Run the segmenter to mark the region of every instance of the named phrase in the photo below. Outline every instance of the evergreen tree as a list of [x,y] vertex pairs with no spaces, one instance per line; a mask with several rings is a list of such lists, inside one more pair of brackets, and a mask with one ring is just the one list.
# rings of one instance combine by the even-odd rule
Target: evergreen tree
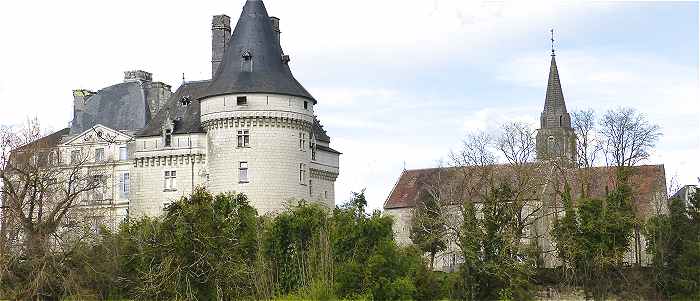
[[646,226],[646,231],[648,238],[647,250],[652,256],[654,273],[658,289],[670,299],[700,299],[700,240],[700,210],[697,192],[687,203],[680,199],[670,199],[669,214],[655,217],[649,220]]
[[423,191],[420,195],[412,216],[411,224],[410,237],[413,243],[423,252],[430,254],[430,270],[433,271],[435,257],[437,253],[446,249],[446,237],[447,227],[443,219],[442,209],[439,203],[430,193]]

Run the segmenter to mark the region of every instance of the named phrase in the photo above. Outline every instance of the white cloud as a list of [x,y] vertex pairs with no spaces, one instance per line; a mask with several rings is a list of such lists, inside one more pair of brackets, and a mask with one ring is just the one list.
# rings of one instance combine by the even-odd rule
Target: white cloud
[[[646,115],[650,122],[660,125],[664,134],[659,142],[654,156],[646,163],[666,164],[667,180],[676,172],[680,181],[685,184],[695,183],[699,175],[700,163],[693,159],[700,150],[700,121],[697,117],[700,112],[700,95],[698,91],[698,66],[688,66],[672,62],[664,58],[646,53],[588,53],[577,51],[563,51],[557,57],[557,63],[568,108],[570,112],[581,109],[594,108],[600,116],[607,110],[619,107],[631,107]],[[541,87],[550,66],[540,54],[529,54],[516,59],[501,66],[499,78],[512,84],[528,87]]]

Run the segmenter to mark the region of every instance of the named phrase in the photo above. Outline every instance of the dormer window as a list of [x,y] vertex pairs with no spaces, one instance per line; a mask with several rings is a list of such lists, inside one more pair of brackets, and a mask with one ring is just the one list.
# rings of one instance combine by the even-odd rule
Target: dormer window
[[185,96],[181,98],[180,102],[181,106],[185,107],[191,104],[191,97],[189,96]]
[[236,98],[237,102],[238,107],[239,106],[243,106],[247,105],[247,97],[245,96],[240,96]]
[[170,129],[166,129],[164,135],[164,143],[165,147],[171,147],[172,145],[172,130]]
[[241,71],[244,72],[252,72],[253,70],[253,58],[252,54],[248,51],[244,51],[241,56],[242,57],[241,64]]

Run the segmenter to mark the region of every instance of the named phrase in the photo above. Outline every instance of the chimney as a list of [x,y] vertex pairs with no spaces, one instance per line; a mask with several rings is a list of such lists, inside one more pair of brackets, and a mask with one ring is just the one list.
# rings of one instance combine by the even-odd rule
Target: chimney
[[280,19],[276,17],[273,16],[269,18],[272,26],[273,31],[275,34],[275,36],[277,43],[280,43],[280,37],[281,33],[280,28]]
[[86,109],[89,98],[95,94],[95,92],[83,89],[73,90],[74,104],[74,111],[73,122],[76,122],[82,112]]
[[140,70],[136,70],[132,71],[128,71],[124,72],[125,76],[124,77],[124,81],[127,82],[141,81],[142,82],[151,82],[152,80],[152,74],[148,72]]
[[228,46],[231,35],[230,17],[226,15],[214,15],[212,21],[212,79],[217,71],[220,65],[223,61],[225,51]]

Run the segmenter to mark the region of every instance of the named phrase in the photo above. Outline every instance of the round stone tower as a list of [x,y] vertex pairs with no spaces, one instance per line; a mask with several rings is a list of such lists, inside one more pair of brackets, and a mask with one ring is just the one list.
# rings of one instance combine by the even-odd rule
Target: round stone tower
[[284,208],[284,203],[292,199],[314,200],[314,185],[322,185],[312,182],[311,167],[315,160],[314,111],[315,100],[293,76],[288,64],[291,59],[283,53],[279,40],[279,19],[269,16],[262,0],[248,0],[233,32],[221,63],[210,83],[199,99],[201,106],[201,123],[207,134],[208,188],[215,193],[233,191],[245,193],[253,205],[262,214]]

